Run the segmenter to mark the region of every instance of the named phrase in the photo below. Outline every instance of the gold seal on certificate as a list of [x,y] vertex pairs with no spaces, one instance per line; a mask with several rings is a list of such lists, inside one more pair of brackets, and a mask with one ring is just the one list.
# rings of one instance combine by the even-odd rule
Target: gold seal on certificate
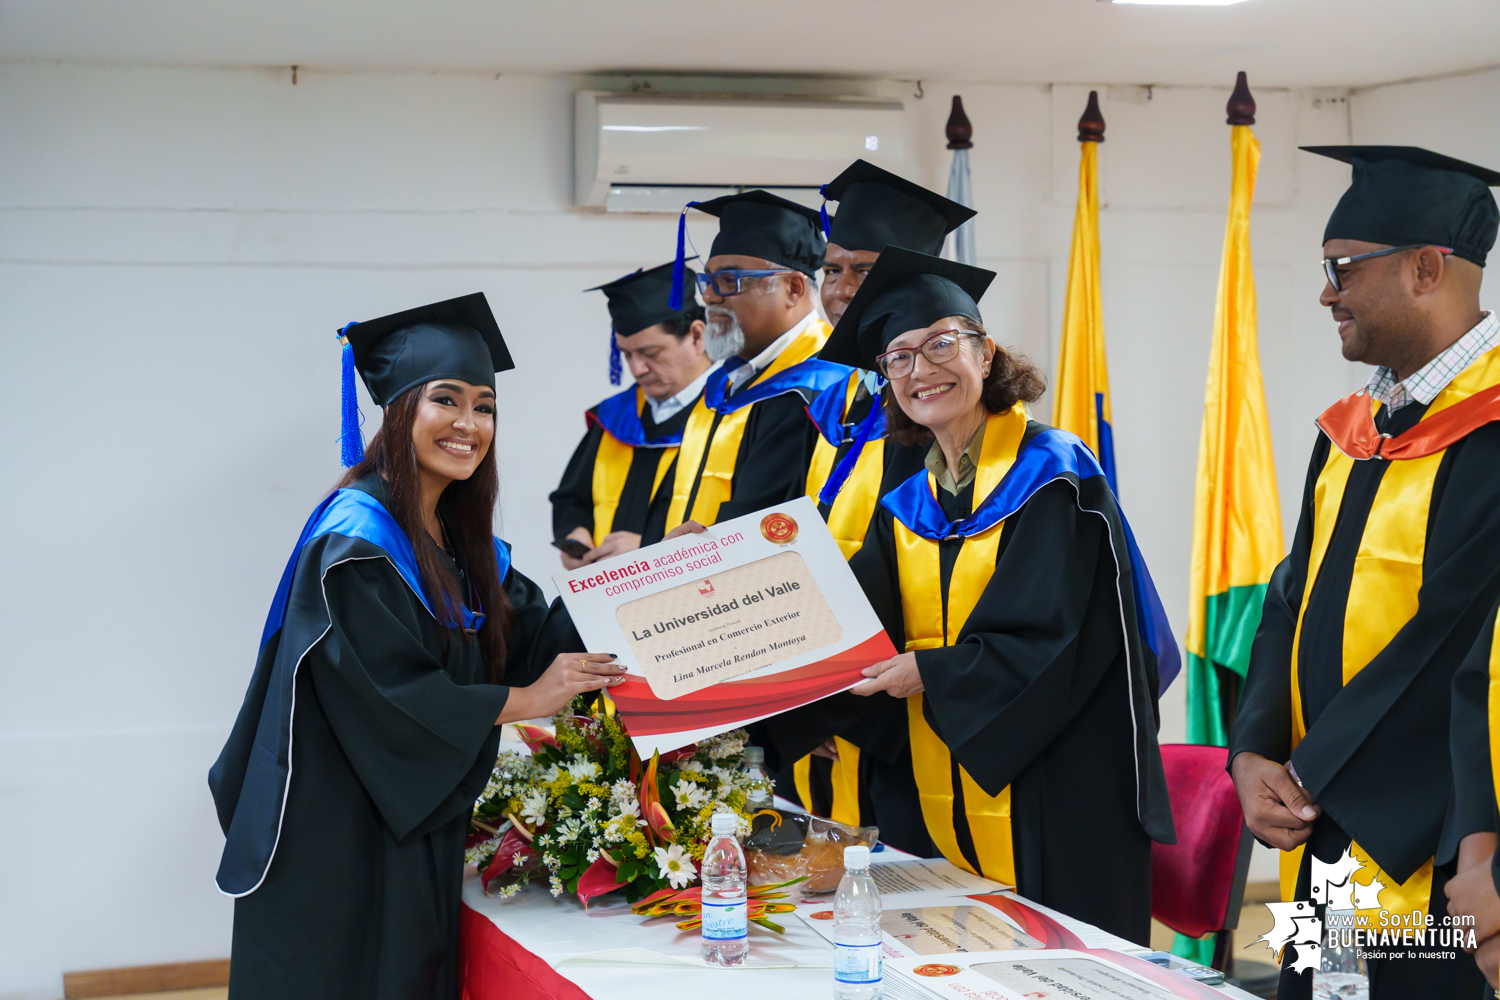
[[615,616],[653,693],[661,700],[670,700],[744,674],[799,653],[837,643],[844,633],[800,553],[784,552],[620,605]]

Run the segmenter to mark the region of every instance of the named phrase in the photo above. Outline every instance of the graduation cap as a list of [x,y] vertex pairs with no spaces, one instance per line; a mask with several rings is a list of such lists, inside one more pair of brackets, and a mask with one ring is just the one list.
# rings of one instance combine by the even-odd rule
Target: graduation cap
[[1352,184],[1339,201],[1326,226],[1323,240],[1343,239],[1397,246],[1420,244],[1450,247],[1455,255],[1483,267],[1500,227],[1500,210],[1488,188],[1500,185],[1499,172],[1414,146],[1302,146],[1302,150],[1335,159],[1353,166]]
[[374,402],[382,407],[415,386],[443,377],[495,388],[494,373],[513,369],[514,363],[483,293],[475,293],[362,322],[350,323],[338,332],[343,349],[342,453],[345,467],[354,465],[364,457],[353,374],[357,370]]
[[688,209],[694,208],[720,219],[720,227],[711,247],[710,256],[733,255],[756,257],[813,276],[822,262],[824,242],[819,212],[763,190],[752,190],[700,202],[688,202],[679,219],[676,262],[671,301],[674,308],[681,308],[684,286],[685,219]]
[[978,303],[997,273],[897,246],[885,247],[819,354],[822,360],[873,370],[876,356],[884,352],[891,341],[907,331],[924,328],[947,316],[962,316],[981,322]]
[[976,215],[975,211],[860,158],[820,190],[825,199],[839,202],[838,212],[830,224],[825,226],[828,242],[848,250],[882,252],[887,245],[905,247],[934,255],[940,254],[945,236]]
[[[613,385],[621,384],[623,369],[619,348],[615,341],[615,334],[628,337],[668,320],[683,316],[685,309],[671,307],[674,263],[668,263],[649,269],[640,269],[608,283],[584,290],[605,292],[612,323],[610,338],[610,380]],[[691,268],[684,267],[684,281],[693,281],[694,273]]]

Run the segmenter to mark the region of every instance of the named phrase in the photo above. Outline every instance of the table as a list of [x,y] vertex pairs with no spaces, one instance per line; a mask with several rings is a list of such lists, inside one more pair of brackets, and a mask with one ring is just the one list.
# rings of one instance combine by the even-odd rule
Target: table
[[[476,875],[468,873],[464,883],[461,934],[465,972],[465,1000],[635,1000],[662,997],[671,1000],[727,1000],[744,997],[759,1000],[823,1000],[832,996],[832,947],[792,913],[777,920],[787,929],[783,936],[752,924],[750,930],[751,951],[745,966],[733,969],[711,968],[699,957],[699,931],[680,932],[670,919],[647,920],[632,914],[622,898],[595,899],[586,912],[573,897],[552,898],[544,884],[534,883],[509,901],[485,896]],[[1105,931],[1056,915],[1078,934],[1095,940]],[[1255,1000],[1249,994],[1228,985],[1213,989],[1236,1000]],[[1148,949],[1132,947],[1136,955]]]

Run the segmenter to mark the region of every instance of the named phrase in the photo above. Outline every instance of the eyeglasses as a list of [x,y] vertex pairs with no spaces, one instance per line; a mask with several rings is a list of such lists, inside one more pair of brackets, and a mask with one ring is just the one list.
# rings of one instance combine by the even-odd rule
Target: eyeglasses
[[[1432,244],[1410,244],[1343,258],[1325,258],[1322,262],[1326,278],[1329,283],[1336,292],[1343,292],[1337,268],[1354,262],[1391,255],[1400,252],[1421,248]],[[1453,249],[1439,246],[1435,248],[1445,255],[1452,255]]]
[[962,337],[981,338],[986,335],[955,329],[950,329],[932,334],[916,348],[904,348],[878,355],[874,360],[880,373],[892,381],[905,377],[913,371],[917,352],[934,364],[943,364],[952,360],[957,356]]
[[705,272],[695,275],[699,291],[706,292],[711,289],[720,297],[727,297],[739,294],[749,289],[757,279],[784,273],[791,273],[791,269],[725,269],[713,272]]

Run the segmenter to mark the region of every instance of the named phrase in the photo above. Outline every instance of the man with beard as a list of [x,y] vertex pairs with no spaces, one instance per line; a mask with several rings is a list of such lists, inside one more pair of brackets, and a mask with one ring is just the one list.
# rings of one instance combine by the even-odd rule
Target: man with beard
[[[674,265],[669,263],[647,270],[639,270],[590,291],[604,291],[611,318],[611,376],[616,385],[627,364],[636,384],[589,409],[585,415],[588,430],[568,465],[558,489],[552,495],[554,531],[564,567],[570,570],[662,539],[673,467],[685,424],[712,368],[705,352],[703,308],[693,299],[677,310],[669,304]],[[569,553],[568,539],[585,548]]]
[[[1324,902],[1327,886],[1311,884],[1312,858],[1332,864],[1349,855],[1363,867],[1353,881],[1379,892],[1374,928],[1445,927],[1444,885],[1454,876],[1460,825],[1454,814],[1454,778],[1449,749],[1450,690],[1456,673],[1500,595],[1500,355],[1500,321],[1478,308],[1482,269],[1500,226],[1500,214],[1488,187],[1500,183],[1499,173],[1415,147],[1309,147],[1353,166],[1353,180],[1324,229],[1324,305],[1332,309],[1345,358],[1378,366],[1368,385],[1322,414],[1291,554],[1272,575],[1230,744],[1229,764],[1249,827],[1261,841],[1282,850],[1283,898]],[[1393,958],[1368,958],[1371,1000],[1419,997],[1479,998],[1485,985],[1474,964],[1452,949],[1395,949]],[[1294,972],[1295,946],[1287,947],[1278,997],[1310,997],[1312,971]]]
[[[818,212],[764,191],[753,190],[686,206],[717,216],[721,225],[699,280],[707,311],[706,349],[710,358],[724,363],[710,378],[687,423],[680,446],[665,527],[668,531],[688,520],[710,525],[784,501],[801,492],[807,404],[829,386],[842,383],[851,369],[815,358],[831,330],[818,316],[814,302],[814,277],[824,252]],[[678,272],[673,305],[683,302],[682,219],[680,223]]]

